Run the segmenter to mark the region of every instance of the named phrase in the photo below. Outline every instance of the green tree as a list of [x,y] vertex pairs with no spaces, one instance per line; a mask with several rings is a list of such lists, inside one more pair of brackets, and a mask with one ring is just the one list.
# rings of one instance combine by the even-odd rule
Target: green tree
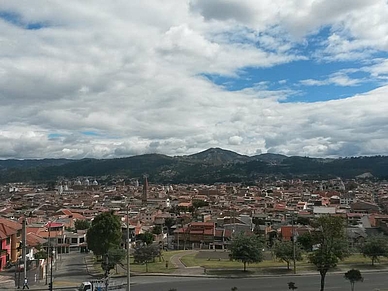
[[207,206],[210,204],[206,201],[200,200],[195,200],[192,202],[192,206],[196,209],[198,209],[198,208]]
[[146,266],[146,272],[148,272],[148,263],[153,262],[154,262],[156,257],[160,255],[160,251],[159,246],[155,245],[142,245],[144,246],[139,246],[135,248],[134,253],[134,262],[136,263],[145,264]]
[[324,291],[325,283],[325,278],[328,271],[336,266],[339,260],[341,260],[348,255],[347,242],[344,227],[344,223],[342,217],[329,216],[325,215],[318,218],[312,222],[312,225],[315,229],[312,234],[313,244],[318,247],[309,256],[309,261],[316,267],[320,274],[321,278],[320,286],[321,285],[320,291]]
[[139,234],[137,237],[137,238],[147,245],[151,245],[154,240],[154,235],[150,232],[147,231],[147,232]]
[[167,228],[168,230],[168,234],[170,234],[171,227],[176,223],[175,219],[171,217],[166,217],[168,218],[165,218],[164,224]]
[[[294,243],[291,241],[277,241],[273,247],[273,251],[275,256],[282,261],[286,262],[288,270],[290,269],[290,263],[293,261],[294,257]],[[296,243],[295,246],[295,259],[296,261],[300,261],[304,258],[302,258],[302,253],[300,245]]]
[[363,282],[363,278],[360,271],[355,269],[352,269],[345,273],[344,277],[345,279],[350,281],[351,287],[351,291],[354,291],[354,286],[356,282]]
[[307,252],[313,251],[312,250],[313,244],[312,237],[311,233],[307,232],[302,234],[297,237],[297,243],[299,243],[303,249],[304,250]]
[[88,247],[97,256],[106,255],[110,249],[114,249],[118,248],[121,244],[122,239],[121,224],[118,216],[114,215],[113,211],[108,212],[104,212],[96,216],[92,222],[91,226],[88,230],[86,235]]
[[367,240],[361,248],[361,253],[366,257],[370,257],[371,261],[373,267],[375,262],[379,262],[379,257],[383,256],[384,257],[388,257],[388,242],[387,238],[381,235],[377,235],[379,236],[372,236],[369,238]]
[[46,259],[47,257],[47,252],[43,247],[41,244],[39,244],[35,247],[37,251],[38,252],[34,253],[34,258],[38,260],[41,259]]
[[162,229],[161,225],[155,225],[152,229],[152,234],[159,235],[162,233]]
[[75,229],[78,230],[85,230],[89,229],[91,225],[89,221],[87,220],[76,220],[75,223]]
[[233,238],[232,242],[230,247],[231,253],[230,255],[231,259],[239,261],[243,263],[244,267],[244,273],[246,270],[246,264],[260,262],[263,260],[263,256],[262,249],[263,248],[262,243],[258,237],[254,236],[249,236],[243,233],[240,233]]
[[114,249],[109,249],[106,255],[106,259],[102,262],[101,266],[104,271],[105,269],[106,274],[109,274],[109,271],[112,269],[125,258],[126,254],[126,252],[124,249],[118,248],[112,248]]

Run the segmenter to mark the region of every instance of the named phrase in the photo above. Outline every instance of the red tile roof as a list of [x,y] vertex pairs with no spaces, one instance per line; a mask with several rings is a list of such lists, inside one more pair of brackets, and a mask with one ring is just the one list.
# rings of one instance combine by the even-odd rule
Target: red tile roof
[[16,234],[17,232],[18,231],[13,228],[12,228],[5,224],[1,223],[0,224],[0,232],[4,233],[6,236],[7,237],[11,236],[12,234]]

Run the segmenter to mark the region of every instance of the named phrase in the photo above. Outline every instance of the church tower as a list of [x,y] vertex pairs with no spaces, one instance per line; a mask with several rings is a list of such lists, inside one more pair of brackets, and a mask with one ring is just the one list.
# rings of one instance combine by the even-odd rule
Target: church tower
[[143,189],[142,194],[142,203],[143,205],[147,205],[148,188],[148,178],[147,180],[148,176],[146,175],[144,175]]

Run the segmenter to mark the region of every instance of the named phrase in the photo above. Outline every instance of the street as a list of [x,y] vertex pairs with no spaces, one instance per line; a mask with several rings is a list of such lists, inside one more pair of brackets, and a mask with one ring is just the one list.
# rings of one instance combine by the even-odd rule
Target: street
[[[135,277],[131,278],[131,291],[167,291],[174,287],[178,291],[230,291],[232,287],[237,287],[239,291],[269,290],[274,291],[288,290],[288,281],[296,282],[297,290],[306,291],[318,291],[320,288],[320,276],[316,275],[309,275],[305,276],[294,276],[272,277],[249,278],[233,279],[190,278],[154,277]],[[365,281],[356,283],[355,291],[384,291],[388,290],[388,277],[385,271],[380,273],[368,273],[363,275]],[[350,290],[350,283],[343,278],[343,274],[329,274],[327,277],[325,290]]]
[[93,279],[89,274],[85,262],[85,257],[89,255],[87,254],[76,252],[72,252],[70,253],[61,255],[61,258],[57,261],[57,265],[54,269],[53,273],[55,285],[53,286],[60,286],[58,285],[67,286],[76,286],[81,284],[81,282],[86,281]]
[[[281,276],[265,277],[229,278],[186,277],[166,276],[131,276],[131,291],[168,291],[174,288],[178,291],[230,291],[232,287],[237,287],[239,291],[269,290],[274,291],[288,290],[288,282],[294,282],[300,291],[318,291],[320,288],[320,275],[312,275]],[[61,288],[61,290],[74,290],[81,282],[96,279],[89,275],[85,262],[86,254],[76,252],[68,254],[64,254],[61,259],[57,261],[58,266],[53,270],[54,280],[54,289]],[[356,283],[356,291],[388,291],[388,272],[376,272],[374,273],[363,273],[364,282]],[[326,281],[326,286],[325,290],[350,290],[350,283],[344,279],[344,274],[328,274]],[[111,286],[125,284],[126,277],[111,278]],[[41,289],[47,289],[43,279],[39,284]]]

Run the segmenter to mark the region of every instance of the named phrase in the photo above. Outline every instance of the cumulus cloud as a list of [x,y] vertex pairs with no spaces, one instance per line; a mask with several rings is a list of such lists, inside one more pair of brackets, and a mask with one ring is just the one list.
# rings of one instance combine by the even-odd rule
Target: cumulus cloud
[[[284,87],[274,88],[264,77],[248,87],[242,86],[233,90],[212,82],[205,75],[236,78],[240,82],[241,72],[249,68],[267,69],[302,60],[329,62],[371,57],[376,53],[388,53],[387,2],[382,0],[302,1],[264,0],[260,1],[244,0],[131,1],[114,3],[103,1],[33,1],[10,1],[2,1],[0,17],[0,144],[0,158],[80,158],[87,157],[106,158],[121,157],[154,152],[172,155],[190,154],[212,147],[222,147],[244,154],[275,152],[291,155],[334,156],[388,153],[387,129],[387,59],[383,56],[359,69],[380,82],[381,88],[343,100],[312,103],[283,103],[286,98],[296,93],[290,79],[280,79],[274,82]],[[345,72],[334,72],[326,77],[297,80],[296,84],[320,86],[329,84],[345,87],[360,85],[364,79],[353,78]],[[317,47],[307,55],[304,49],[312,44]],[[327,35],[319,35],[323,28],[327,28]]]

